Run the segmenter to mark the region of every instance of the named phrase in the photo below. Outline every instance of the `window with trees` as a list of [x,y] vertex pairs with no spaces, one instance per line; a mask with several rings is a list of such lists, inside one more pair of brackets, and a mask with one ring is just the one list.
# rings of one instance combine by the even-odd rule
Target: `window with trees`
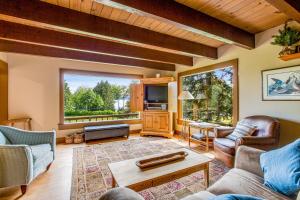
[[61,70],[61,78],[63,82],[63,124],[78,123],[84,123],[122,120],[139,119],[139,113],[134,113],[130,112],[130,85],[133,83],[139,83],[140,76],[134,75],[127,75],[107,73],[90,72],[70,70]]
[[237,102],[237,60],[230,61],[210,66],[179,73],[179,92],[186,91],[190,92],[194,99],[179,101],[179,112],[182,119],[197,121],[200,121],[216,123],[224,125],[233,125],[237,120],[238,107]]

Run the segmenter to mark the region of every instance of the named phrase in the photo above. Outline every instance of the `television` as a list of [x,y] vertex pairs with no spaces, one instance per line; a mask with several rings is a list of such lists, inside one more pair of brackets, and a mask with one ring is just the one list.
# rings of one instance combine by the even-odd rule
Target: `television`
[[145,91],[146,91],[145,100],[150,103],[167,103],[168,101],[168,86],[146,86]]

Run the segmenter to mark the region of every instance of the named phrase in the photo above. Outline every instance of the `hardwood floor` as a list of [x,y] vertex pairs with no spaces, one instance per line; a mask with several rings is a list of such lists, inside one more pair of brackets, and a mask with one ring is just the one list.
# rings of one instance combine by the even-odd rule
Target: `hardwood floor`
[[[67,145],[61,144],[57,145],[56,159],[48,171],[42,174],[33,181],[29,186],[25,195],[21,196],[21,191],[20,187],[14,187],[10,188],[0,189],[0,200],[12,200],[16,199],[27,200],[40,200],[44,199],[59,200],[69,200],[70,198],[71,181],[72,171],[72,158],[73,148],[92,144],[105,143],[114,141],[127,140],[124,138],[117,138],[115,139],[99,140],[85,144],[77,144]],[[188,145],[188,143],[184,142],[177,137],[172,139],[175,142],[179,143],[182,145]],[[131,135],[130,138],[139,137],[138,135]],[[199,152],[199,148],[192,148]],[[208,156],[214,156],[210,153],[207,153]]]

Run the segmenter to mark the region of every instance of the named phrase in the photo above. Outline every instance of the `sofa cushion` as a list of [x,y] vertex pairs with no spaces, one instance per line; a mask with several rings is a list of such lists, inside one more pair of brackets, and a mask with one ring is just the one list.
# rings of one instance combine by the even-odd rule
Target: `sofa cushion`
[[295,196],[299,192],[300,188],[300,138],[292,143],[281,148],[272,151],[266,152],[261,154],[260,158],[260,162],[262,170],[264,174],[264,178],[265,180],[264,184],[270,188],[276,191],[286,195],[291,195]]
[[219,195],[212,199],[213,200],[262,200],[264,199],[256,197],[249,195],[233,194],[222,194],[224,195]]
[[242,121],[239,121],[234,130],[231,134],[227,136],[227,138],[235,141],[235,140],[244,136],[251,136],[256,130],[256,126],[246,123]]
[[32,145],[30,146],[32,153],[34,161],[35,160],[39,159],[39,158],[44,156],[46,154],[51,151],[51,145],[49,144],[41,144],[39,145]]
[[221,150],[226,153],[231,155],[235,155],[235,141],[231,140],[227,138],[215,138],[214,143],[215,147],[219,148]]
[[265,199],[280,200],[289,200],[291,199],[279,193],[275,192],[269,188],[263,185],[264,181],[262,177],[256,175],[241,169],[233,168],[235,169],[232,169],[219,180],[207,189],[210,192],[216,195],[227,194],[241,194],[254,196]]
[[4,145],[11,144],[10,142],[0,130],[0,145]]
[[33,176],[35,177],[37,176],[46,170],[49,164],[53,162],[54,156],[52,151],[48,151],[47,153],[46,151],[44,155],[33,161]]
[[217,196],[207,191],[202,191],[197,193],[196,193],[192,195],[190,195],[182,199],[183,200],[211,200],[215,197]]

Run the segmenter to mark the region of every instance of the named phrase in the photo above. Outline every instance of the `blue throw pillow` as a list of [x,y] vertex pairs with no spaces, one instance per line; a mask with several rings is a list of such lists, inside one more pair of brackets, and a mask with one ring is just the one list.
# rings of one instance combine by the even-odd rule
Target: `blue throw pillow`
[[260,163],[262,170],[264,174],[264,184],[273,190],[285,195],[289,196],[296,195],[294,194],[300,190],[300,138],[290,144],[276,150],[271,151],[261,154],[260,159]]
[[264,199],[248,195],[234,194],[222,194],[224,195],[219,195],[212,199],[213,200],[262,200]]

